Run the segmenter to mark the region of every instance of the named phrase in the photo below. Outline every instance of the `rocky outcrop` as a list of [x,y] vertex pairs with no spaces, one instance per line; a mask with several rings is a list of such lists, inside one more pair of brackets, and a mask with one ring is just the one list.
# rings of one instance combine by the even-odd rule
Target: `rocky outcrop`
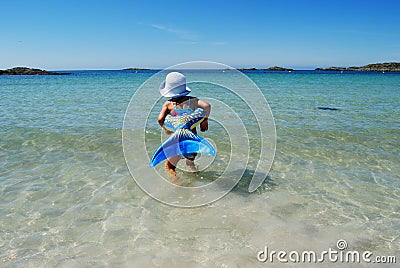
[[345,71],[348,69],[345,67],[329,67],[327,68],[317,68],[314,70],[319,71]]
[[151,70],[147,68],[142,68],[134,67],[132,68],[126,68],[121,70],[128,71],[134,71],[147,70]]
[[237,70],[242,71],[278,71],[289,72],[293,71],[293,69],[280,67],[278,66],[273,66],[271,67],[270,67],[266,69],[259,69],[252,67],[254,68],[240,68]]
[[389,62],[387,63],[382,63],[370,64],[360,67],[360,70],[363,71],[373,71],[392,72],[400,72],[400,63],[393,62]]
[[289,68],[285,68],[277,66],[272,66],[274,67],[270,67],[264,70],[268,71],[293,71],[293,69]]
[[237,70],[242,71],[256,71],[259,69],[252,67],[254,68],[240,68]]
[[400,63],[394,62],[388,62],[386,63],[381,63],[369,64],[364,66],[358,67],[339,67],[319,68],[314,69],[317,71],[361,71],[382,72],[400,72]]
[[317,107],[317,109],[321,110],[336,111],[340,111],[340,109],[339,108],[329,107]]
[[274,67],[270,67],[266,69],[259,69],[252,67],[254,68],[240,68],[237,70],[242,71],[293,71],[293,69],[280,67],[278,66],[272,66]]
[[4,70],[0,70],[0,75],[66,75],[71,73],[62,73],[46,71],[47,70],[36,69],[25,67],[15,67],[10,69]]

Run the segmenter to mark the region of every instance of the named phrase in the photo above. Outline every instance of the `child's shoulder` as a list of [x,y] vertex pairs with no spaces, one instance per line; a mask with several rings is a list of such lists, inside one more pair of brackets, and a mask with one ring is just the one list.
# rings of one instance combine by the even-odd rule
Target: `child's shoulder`
[[165,107],[169,109],[170,110],[173,106],[173,104],[171,100],[168,100],[164,102],[163,107]]
[[192,102],[197,103],[199,99],[195,96],[188,96],[187,99],[187,101],[191,101]]

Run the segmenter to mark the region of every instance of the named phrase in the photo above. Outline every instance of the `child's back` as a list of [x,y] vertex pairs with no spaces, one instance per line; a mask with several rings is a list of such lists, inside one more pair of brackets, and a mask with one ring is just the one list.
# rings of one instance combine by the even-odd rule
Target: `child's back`
[[[173,72],[168,74],[165,81],[160,85],[160,93],[165,97],[171,98],[163,104],[158,118],[158,122],[168,135],[172,135],[173,131],[167,128],[164,123],[167,116],[188,116],[193,115],[197,108],[201,108],[204,112],[203,117],[197,122],[200,122],[200,130],[203,132],[208,130],[208,119],[211,109],[210,104],[195,97],[187,96],[191,90],[186,85],[186,79],[181,73]],[[194,171],[197,171],[194,161],[197,154],[196,152],[191,152],[180,155],[176,155],[168,158],[166,161],[166,169],[173,177],[176,182],[178,180],[175,169],[181,158],[186,158],[186,165]],[[197,132],[196,127],[190,128],[195,135]],[[213,153],[215,154],[215,150],[212,148]]]

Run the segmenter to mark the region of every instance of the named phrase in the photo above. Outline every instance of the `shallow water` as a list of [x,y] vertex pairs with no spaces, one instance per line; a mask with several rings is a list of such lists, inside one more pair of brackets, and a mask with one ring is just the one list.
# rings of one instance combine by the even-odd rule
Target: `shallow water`
[[[399,155],[400,117],[400,74],[362,73],[343,74],[306,72],[278,73],[248,73],[249,77],[258,85],[270,104],[275,120],[277,132],[277,147],[275,160],[268,178],[257,191],[250,194],[247,190],[257,160],[252,158],[243,178],[231,192],[219,201],[203,207],[190,209],[176,208],[157,202],[142,191],[132,178],[126,166],[122,150],[121,131],[125,110],[134,92],[154,72],[92,71],[78,71],[69,76],[0,77],[0,246],[0,266],[10,267],[143,266],[168,267],[249,267],[268,265],[257,261],[257,253],[267,244],[271,250],[326,250],[330,247],[334,248],[338,239],[345,239],[352,250],[369,250],[377,255],[399,255],[400,249],[400,159]],[[194,186],[211,181],[222,172],[230,151],[222,126],[210,123],[210,132],[203,135],[213,140],[219,148],[218,158],[206,171],[195,174],[180,172],[187,185]],[[235,105],[231,95],[214,87],[198,84],[191,87],[198,97],[216,96]],[[155,121],[149,121],[146,138],[152,150],[160,144],[160,132]],[[253,118],[249,114],[246,123],[250,130],[251,156],[258,155],[257,130],[252,131]],[[316,107],[335,107],[338,111],[320,110]],[[137,104],[139,110],[150,109]],[[156,117],[156,106],[150,118]]]

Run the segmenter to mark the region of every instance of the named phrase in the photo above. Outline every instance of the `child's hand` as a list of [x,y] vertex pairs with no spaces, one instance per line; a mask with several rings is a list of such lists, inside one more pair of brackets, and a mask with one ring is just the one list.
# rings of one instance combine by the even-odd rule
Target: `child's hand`
[[205,118],[200,124],[200,131],[203,132],[207,131],[208,129],[208,118]]
[[166,129],[164,129],[165,133],[168,135],[174,134],[173,133],[173,131],[170,131]]

